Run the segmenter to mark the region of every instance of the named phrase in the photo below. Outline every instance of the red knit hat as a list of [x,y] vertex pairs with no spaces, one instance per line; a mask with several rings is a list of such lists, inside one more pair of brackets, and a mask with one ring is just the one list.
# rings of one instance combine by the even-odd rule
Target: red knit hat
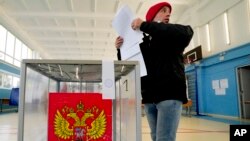
[[156,4],[149,8],[149,9],[146,15],[146,21],[148,21],[148,22],[153,20],[153,19],[157,13],[162,7],[166,6],[170,8],[170,13],[172,10],[172,9],[171,5],[167,2],[162,2],[157,4]]

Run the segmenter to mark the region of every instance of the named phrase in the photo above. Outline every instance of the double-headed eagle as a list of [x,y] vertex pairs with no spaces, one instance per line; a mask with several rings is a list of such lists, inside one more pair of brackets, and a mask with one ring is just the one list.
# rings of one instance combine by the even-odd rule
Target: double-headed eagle
[[69,124],[71,123],[65,119],[62,115],[59,110],[57,110],[54,121],[54,132],[56,136],[62,139],[70,139],[73,135],[74,137],[74,127],[84,127],[82,128],[86,129],[85,134],[89,139],[98,139],[102,137],[105,133],[107,121],[106,123],[106,117],[103,110],[100,112],[99,116],[94,119],[91,123],[90,125],[86,124],[86,120],[91,117],[93,118],[94,116],[94,114],[89,111],[85,112],[80,118],[75,112],[71,112],[67,114],[67,118],[73,118],[74,120],[74,121],[73,125]]

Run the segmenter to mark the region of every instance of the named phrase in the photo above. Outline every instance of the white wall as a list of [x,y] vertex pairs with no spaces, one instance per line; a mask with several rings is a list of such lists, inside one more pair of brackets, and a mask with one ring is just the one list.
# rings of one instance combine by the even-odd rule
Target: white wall
[[[250,8],[249,4],[250,0],[212,0],[208,1],[204,0],[203,4],[195,5],[188,10],[187,13],[189,18],[183,18],[178,22],[181,23],[190,24],[194,29],[194,35],[192,43],[186,48],[186,52],[200,45],[202,46],[202,53],[203,57],[207,57],[232,48],[237,47],[243,44],[250,42]],[[230,44],[226,44],[226,31],[224,17],[225,12],[227,13],[228,25]],[[207,23],[209,27],[209,35],[210,41],[208,42],[207,32],[206,27]],[[208,51],[208,44],[210,43],[210,49],[212,50]]]
[[230,47],[231,48],[237,45],[250,42],[250,9],[249,4],[250,0],[241,0],[243,1],[232,8],[228,10],[229,16],[228,15],[230,33],[231,41],[232,43]]

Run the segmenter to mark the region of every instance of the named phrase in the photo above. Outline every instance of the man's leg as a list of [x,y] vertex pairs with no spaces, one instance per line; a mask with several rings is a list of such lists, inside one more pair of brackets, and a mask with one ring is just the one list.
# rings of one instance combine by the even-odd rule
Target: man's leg
[[149,125],[149,126],[151,130],[151,135],[152,141],[156,141],[156,132],[157,116],[157,112],[156,105],[154,104],[144,104],[144,108],[146,115]]
[[178,128],[180,116],[181,116],[182,106],[182,102],[177,100],[166,100],[157,104],[157,108],[158,112],[157,118],[156,137],[156,141],[175,141],[176,137],[176,133]]

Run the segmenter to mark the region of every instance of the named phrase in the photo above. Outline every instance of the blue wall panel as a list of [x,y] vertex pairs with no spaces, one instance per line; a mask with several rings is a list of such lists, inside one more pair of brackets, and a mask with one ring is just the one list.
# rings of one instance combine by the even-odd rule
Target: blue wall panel
[[[204,110],[208,113],[215,114],[227,115],[230,116],[238,116],[238,108],[237,103],[238,99],[237,96],[237,92],[235,76],[235,67],[229,65],[233,65],[230,63],[221,63],[223,64],[219,64],[209,67],[205,68],[206,75],[204,77],[204,82],[206,87],[203,87],[207,102],[206,104],[207,109]],[[213,90],[212,82],[215,81],[222,81],[220,80],[224,79],[228,80],[228,88],[225,88],[225,94],[219,95],[221,94],[216,94],[216,90],[214,88]]]
[[[244,66],[246,65],[250,65],[250,44],[247,44],[221,53],[215,55],[208,58],[205,58],[197,63],[192,65],[186,66],[186,72],[193,70],[195,70],[197,75],[197,89],[199,108],[199,113],[221,115],[225,116],[240,117],[239,113],[238,92],[237,76],[236,72],[238,67]],[[228,80],[228,88],[225,89],[225,94],[217,94],[213,88],[212,81],[219,81],[223,79]]]
[[4,70],[3,71],[18,75],[20,75],[20,69],[11,65],[3,63],[4,62],[0,62],[0,70]]
[[0,98],[7,99],[11,98],[10,97],[11,89],[0,89]]

